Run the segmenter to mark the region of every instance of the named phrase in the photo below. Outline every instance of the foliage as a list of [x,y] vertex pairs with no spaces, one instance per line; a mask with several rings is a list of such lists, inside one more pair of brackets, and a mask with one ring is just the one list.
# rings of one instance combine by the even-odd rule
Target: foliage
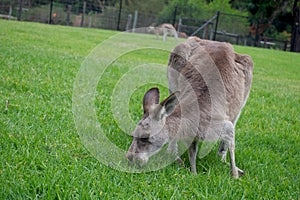
[[[27,21],[33,21],[45,23],[48,23],[49,17],[49,5],[41,5],[43,6],[35,7],[34,7],[30,9],[22,14],[22,20]],[[62,12],[63,14],[63,11]]]
[[[282,12],[291,12],[291,7],[293,0],[273,0],[269,1],[257,0],[251,0],[248,5],[248,10],[253,17],[259,20],[260,19],[262,18],[269,19],[273,17],[273,15],[277,15],[281,13]],[[275,13],[278,12],[280,13]]]
[[141,13],[147,13],[151,15],[156,15],[162,10],[157,8],[163,8],[167,5],[166,4],[164,1],[160,0],[126,0],[122,3],[124,4],[124,8],[128,10],[128,11],[132,13],[136,10],[140,12]]
[[[93,29],[82,29],[63,26],[51,26],[37,23],[17,22],[0,20],[0,26],[5,28],[1,30],[0,39],[0,156],[0,199],[262,199],[299,199],[299,173],[300,147],[299,127],[300,75],[299,67],[300,59],[298,54],[278,51],[236,46],[238,52],[252,55],[255,64],[253,85],[250,96],[237,125],[236,136],[236,159],[238,166],[245,170],[245,176],[238,180],[234,180],[230,177],[229,166],[222,164],[216,155],[217,147],[206,157],[197,161],[198,176],[190,173],[187,155],[182,156],[188,167],[179,167],[175,163],[158,171],[139,174],[122,173],[105,166],[91,156],[81,143],[75,128],[72,111],[72,94],[73,82],[83,60],[96,45],[115,34],[116,32]],[[121,73],[132,67],[131,62],[138,54],[138,59],[167,64],[168,54],[149,55],[149,51],[142,51],[133,55],[125,55],[122,62],[117,62],[105,72],[107,79],[101,81],[107,85],[99,86],[96,91],[102,98],[96,101],[104,110],[110,103],[110,97],[116,77],[121,77]],[[171,39],[164,44],[152,35],[134,34],[128,41],[138,40],[148,43],[159,42],[163,45],[175,45]],[[110,112],[101,112],[100,121],[114,126],[107,125],[107,132],[117,130]],[[121,132],[117,132],[115,139],[118,145],[128,149],[131,138]],[[140,102],[143,92],[139,90],[136,102],[130,102],[135,116],[142,116]],[[8,109],[5,112],[5,100],[9,100]]]
[[[233,6],[238,9],[247,10],[249,14],[250,22],[255,25],[257,24],[261,24],[263,28],[262,27],[258,34],[263,34],[272,37],[277,38],[280,32],[291,29],[291,23],[293,19],[292,16],[292,8],[293,0],[274,0],[270,1],[258,0],[251,0],[239,1],[233,0],[232,3]],[[281,23],[278,23],[278,19],[282,21]]]
[[199,12],[198,8],[201,7],[201,10],[205,10],[202,8],[205,6],[205,2],[201,0],[196,4],[192,1],[177,0],[173,0],[168,3],[168,6],[164,7],[161,11],[159,16],[159,20],[161,24],[163,21],[161,20],[166,20],[163,22],[167,22],[172,23],[174,17],[174,13],[176,9],[176,21],[177,19],[178,21],[179,17],[184,17],[196,19],[199,19],[199,15],[203,14],[203,12]]
[[[24,6],[29,7],[29,8],[37,6],[49,4],[50,2],[50,0],[22,0],[23,7]],[[11,3],[12,4],[16,6],[20,4],[20,0],[12,0]],[[8,0],[3,0],[6,1]]]
[[203,16],[210,17],[214,15],[217,11],[220,11],[226,13],[237,14],[242,15],[246,15],[246,13],[243,13],[237,10],[231,8],[230,1],[228,0],[215,0],[208,3],[204,0],[173,0],[169,2],[168,6],[164,7],[160,14],[162,18],[171,19],[173,16],[175,8],[177,8],[176,13],[177,11],[177,16],[190,18],[197,19],[203,19]]
[[[195,0],[184,1],[182,0],[174,0],[169,2],[169,5],[160,12],[159,23],[165,23],[163,22],[174,23],[174,15],[176,11],[176,21],[177,23],[180,17],[182,20],[182,24],[187,25],[191,27],[199,27],[214,16],[216,15],[217,11],[221,11],[221,14],[218,26],[218,30],[241,35],[245,35],[248,34],[248,27],[249,23],[246,17],[248,13],[231,8],[230,1],[228,0],[216,0],[209,2],[202,0],[203,1]],[[181,30],[182,31],[189,35],[195,32],[197,28],[189,28]],[[208,27],[211,33],[213,28],[216,21],[215,19]],[[205,34],[198,33],[200,37]],[[225,14],[231,14],[229,16]]]

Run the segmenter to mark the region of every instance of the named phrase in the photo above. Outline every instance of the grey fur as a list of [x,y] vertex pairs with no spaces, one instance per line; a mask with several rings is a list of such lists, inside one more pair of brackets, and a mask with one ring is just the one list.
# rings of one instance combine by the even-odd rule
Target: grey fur
[[[176,46],[169,57],[168,72],[169,88],[171,95],[161,103],[159,105],[159,90],[155,88],[150,89],[145,95],[143,100],[144,114],[133,133],[133,141],[127,153],[127,158],[131,161],[138,160],[142,166],[147,162],[149,158],[160,150],[165,144],[169,143],[168,150],[177,155],[177,141],[185,141],[188,146],[189,158],[192,172],[196,174],[196,158],[199,140],[212,141],[219,139],[222,140],[218,151],[225,163],[227,150],[229,150],[231,171],[233,177],[237,178],[243,174],[243,171],[236,167],[235,160],[235,126],[241,111],[249,95],[252,81],[253,62],[250,56],[235,53],[231,45],[226,43],[204,40],[195,37],[191,37],[184,42]],[[177,156],[177,160],[182,164],[182,160]]]

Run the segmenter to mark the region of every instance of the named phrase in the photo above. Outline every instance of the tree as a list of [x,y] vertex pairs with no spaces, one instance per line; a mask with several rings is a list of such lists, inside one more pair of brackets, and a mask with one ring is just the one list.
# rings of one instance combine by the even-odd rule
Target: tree
[[272,23],[280,13],[287,11],[288,6],[290,6],[292,2],[291,0],[274,0],[270,1],[258,0],[253,0],[249,3],[248,7],[248,10],[250,13],[253,19],[254,19],[264,24],[272,24]]
[[281,15],[285,13],[291,12],[291,10],[292,0],[273,0],[269,1],[261,0],[243,0],[245,1],[232,0],[231,3],[235,8],[242,10],[248,10],[252,25],[250,31],[253,35],[260,35],[262,34],[271,27],[272,23]]
[[300,13],[299,9],[300,5],[299,0],[294,0],[293,9],[293,17],[294,17],[292,33],[291,46],[291,51],[296,52],[300,52]]

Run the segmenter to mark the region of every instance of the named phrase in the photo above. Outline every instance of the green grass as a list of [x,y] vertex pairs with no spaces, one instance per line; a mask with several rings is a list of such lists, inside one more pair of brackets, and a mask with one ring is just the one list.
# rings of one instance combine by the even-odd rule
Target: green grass
[[[92,49],[105,39],[117,33],[111,31],[54,26],[32,23],[0,21],[0,195],[0,199],[157,199],[300,199],[300,165],[300,54],[236,46],[237,52],[251,54],[255,64],[253,85],[250,97],[237,125],[236,148],[236,160],[239,167],[245,170],[245,176],[237,180],[230,178],[230,168],[220,162],[220,158],[216,156],[217,148],[203,159],[197,161],[198,176],[191,174],[188,168],[183,168],[174,163],[158,171],[136,174],[121,172],[106,166],[93,157],[83,145],[76,130],[72,111],[72,100],[73,84],[82,62]],[[111,111],[110,99],[114,86],[123,74],[129,71],[133,64],[147,62],[167,64],[168,54],[164,52],[144,50],[123,55],[107,69],[97,88],[96,103],[98,118],[108,136],[116,145],[125,150],[129,147],[131,139],[120,130],[114,121]],[[141,115],[141,99],[144,92],[154,84],[140,86],[132,96],[130,103],[130,113],[135,122]],[[165,44],[146,35],[146,43],[160,43],[171,48],[174,44],[171,39]],[[167,89],[162,87],[162,97],[167,96]],[[141,36],[135,36],[130,40],[136,40]],[[10,101],[6,112],[6,100]],[[187,161],[187,154],[182,157]]]

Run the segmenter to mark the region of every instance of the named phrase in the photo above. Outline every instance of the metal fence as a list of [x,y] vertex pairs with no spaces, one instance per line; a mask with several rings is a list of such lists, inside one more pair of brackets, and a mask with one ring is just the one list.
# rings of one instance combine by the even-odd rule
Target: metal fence
[[[130,12],[125,8],[120,9],[119,7],[107,6],[99,7],[99,4],[89,3],[88,1],[78,2],[70,0],[53,1],[49,0],[45,0],[35,1],[35,5],[31,5],[26,1],[24,0],[22,4],[20,0],[14,1],[4,0],[0,0],[0,18],[7,19],[25,21],[29,21],[53,24],[64,25],[77,26],[93,28],[98,28],[116,30],[125,30],[133,26],[140,27],[148,26],[157,20],[157,16],[147,13]],[[139,17],[135,24],[133,22],[135,17]]]
[[180,16],[176,15],[176,10],[174,10],[174,14],[171,18],[165,19],[160,16],[138,11],[131,11],[125,7],[118,5],[111,6],[107,5],[100,6],[99,4],[92,3],[88,1],[62,0],[34,0],[0,0],[0,18],[11,20],[29,21],[53,24],[104,29],[117,30],[123,31],[137,28],[146,27],[153,24],[166,23],[172,23],[178,31],[180,36],[188,36],[195,35],[201,38],[229,42],[234,44],[263,47],[264,48],[271,48],[285,50],[289,50],[291,43],[287,40],[280,40],[266,37],[256,34],[251,29],[250,23],[251,19],[242,16],[219,12],[215,13],[208,12],[204,10],[199,12],[200,14],[198,19],[191,19],[184,16]]
[[270,48],[283,50],[285,51],[290,50],[290,43],[288,39],[276,39],[271,37],[267,37],[256,33],[255,27],[253,28],[250,24],[251,19],[245,16],[235,15],[227,13],[218,12],[214,14],[212,12],[210,18],[206,17],[201,20],[197,19],[198,20],[186,18],[179,18],[179,31],[185,32],[188,35],[195,35],[201,38],[220,41],[224,42],[228,42],[234,44],[248,46],[253,46],[265,48]]

